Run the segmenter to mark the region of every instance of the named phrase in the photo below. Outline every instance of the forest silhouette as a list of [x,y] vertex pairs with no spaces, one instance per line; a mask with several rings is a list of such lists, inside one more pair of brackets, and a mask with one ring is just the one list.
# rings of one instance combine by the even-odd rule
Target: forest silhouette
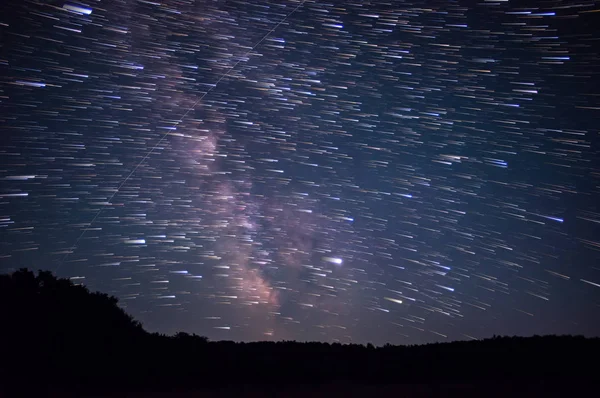
[[[565,391],[581,391],[596,382],[600,339],[575,336],[495,337],[485,340],[411,346],[382,346],[312,342],[300,343],[291,341],[239,343],[225,341],[209,342],[207,338],[183,332],[170,336],[146,332],[141,324],[119,307],[115,297],[89,290],[66,279],[57,278],[51,272],[22,269],[0,277],[0,391],[18,393],[36,391],[63,391],[81,396],[91,393],[118,393],[148,391],[183,391],[222,389],[233,385],[276,390],[285,386],[329,386],[328,395],[364,396],[360,386],[409,385],[413,386],[478,385],[487,396],[499,396],[505,394],[507,386],[530,386],[533,394],[560,395]],[[416,393],[418,387],[412,387],[405,396],[431,396]],[[299,395],[321,396],[313,392]]]

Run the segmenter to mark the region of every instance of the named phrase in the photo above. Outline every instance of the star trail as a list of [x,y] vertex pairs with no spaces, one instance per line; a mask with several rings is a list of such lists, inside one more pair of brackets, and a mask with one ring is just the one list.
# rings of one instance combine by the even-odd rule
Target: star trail
[[3,141],[0,150],[0,271],[22,268],[45,269],[118,297],[122,306],[150,330],[168,334],[183,330],[221,340],[307,340],[409,344],[489,337],[494,334],[599,334],[600,280],[600,82],[600,2],[568,0],[528,1],[332,1],[122,0],[77,2],[8,0],[0,3],[0,123]]

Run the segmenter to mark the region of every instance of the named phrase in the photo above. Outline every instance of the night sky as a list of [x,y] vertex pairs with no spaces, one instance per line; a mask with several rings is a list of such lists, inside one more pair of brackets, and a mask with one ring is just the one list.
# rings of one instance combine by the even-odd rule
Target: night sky
[[0,272],[22,268],[45,269],[120,298],[120,304],[149,330],[170,334],[181,330],[219,340],[307,340],[409,344],[510,335],[559,334],[600,335],[600,1],[412,1],[114,0],[80,2],[4,0],[0,1]]

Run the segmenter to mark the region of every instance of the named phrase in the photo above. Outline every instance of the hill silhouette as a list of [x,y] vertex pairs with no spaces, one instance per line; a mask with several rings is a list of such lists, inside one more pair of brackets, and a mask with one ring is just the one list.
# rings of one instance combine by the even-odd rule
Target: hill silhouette
[[466,396],[469,391],[475,395],[500,396],[514,390],[529,395],[545,394],[558,396],[566,392],[581,391],[595,381],[595,368],[600,350],[600,339],[568,336],[496,337],[487,340],[411,346],[344,345],[335,343],[260,342],[256,343],[209,342],[207,338],[182,332],[172,336],[149,333],[119,306],[116,298],[89,290],[66,279],[59,279],[47,271],[40,271],[37,275],[25,268],[8,275],[0,275],[0,387],[5,393],[54,392],[69,393],[79,396],[92,393],[116,394],[134,392],[164,391],[200,391],[221,391],[226,387],[244,396],[266,389],[276,396],[287,390],[285,396],[364,395],[373,393],[375,385],[380,396],[396,396],[400,392],[407,396],[428,396],[447,393],[446,386],[468,388],[459,394]]

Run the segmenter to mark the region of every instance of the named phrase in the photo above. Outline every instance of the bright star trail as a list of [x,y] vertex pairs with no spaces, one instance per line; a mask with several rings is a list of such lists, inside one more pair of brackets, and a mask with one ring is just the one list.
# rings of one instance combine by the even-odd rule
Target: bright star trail
[[0,2],[0,123],[3,141],[0,150],[0,272],[23,268],[58,270],[58,275],[119,297],[122,305],[150,331],[196,333],[217,340],[309,340],[408,344],[520,334],[600,334],[597,316],[600,306],[600,81],[600,2],[552,1],[200,1],[6,1]]

